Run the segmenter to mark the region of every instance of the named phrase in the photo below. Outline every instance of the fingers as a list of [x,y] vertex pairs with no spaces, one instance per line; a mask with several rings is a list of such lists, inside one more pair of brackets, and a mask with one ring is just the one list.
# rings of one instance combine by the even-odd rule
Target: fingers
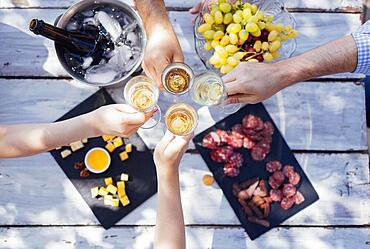
[[232,82],[236,80],[236,73],[235,75],[234,70],[232,70],[232,71],[222,77],[222,81],[223,80],[225,84],[231,82]]
[[137,110],[130,106],[131,105],[123,104],[111,104],[113,105],[109,105],[117,109],[118,111],[123,112],[126,114],[130,114],[137,113]]
[[200,2],[193,7],[194,8],[189,9],[189,12],[192,14],[196,14],[200,12],[203,2],[204,1],[200,1]]
[[238,94],[245,94],[250,95],[253,93],[251,88],[250,90],[247,84],[247,83],[236,80],[231,82],[225,83],[226,91],[228,96]]
[[235,104],[239,103],[250,104],[254,104],[260,102],[256,99],[255,95],[241,94],[233,94],[235,95],[227,96],[229,97],[225,100],[225,104]]
[[161,140],[157,145],[155,150],[163,152],[170,142],[174,139],[175,139],[175,137],[171,132],[167,131]]
[[170,157],[181,156],[186,150],[190,141],[193,136],[193,133],[187,136],[177,136],[169,143],[165,149],[165,154]]
[[143,124],[146,120],[146,116],[141,112],[137,112],[136,110],[136,113],[125,113],[123,117],[123,122],[130,125],[139,125]]

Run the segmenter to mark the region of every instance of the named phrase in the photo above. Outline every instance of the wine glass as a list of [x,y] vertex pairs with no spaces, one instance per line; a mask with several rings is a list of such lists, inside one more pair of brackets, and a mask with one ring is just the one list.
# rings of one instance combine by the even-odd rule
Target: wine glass
[[193,101],[201,105],[212,106],[219,108],[222,112],[226,114],[230,114],[235,112],[240,109],[241,105],[239,104],[234,104],[226,105],[225,101],[227,97],[226,88],[224,83],[221,77],[216,73],[212,71],[208,71],[194,77],[191,90],[190,91],[190,95]]
[[157,110],[149,120],[140,127],[144,129],[149,129],[154,127],[160,122],[161,116],[161,111],[158,105],[157,106],[159,95],[159,89],[156,83],[152,81],[149,77],[143,75],[139,75],[134,77],[127,82],[124,89],[124,98],[129,105],[133,107],[137,110],[146,113],[152,112],[156,108]]
[[165,123],[168,130],[174,134],[180,136],[185,136],[189,134],[194,131],[197,126],[198,122],[198,116],[196,111],[193,107],[188,104],[184,103],[177,103],[170,106],[167,111],[165,115]]

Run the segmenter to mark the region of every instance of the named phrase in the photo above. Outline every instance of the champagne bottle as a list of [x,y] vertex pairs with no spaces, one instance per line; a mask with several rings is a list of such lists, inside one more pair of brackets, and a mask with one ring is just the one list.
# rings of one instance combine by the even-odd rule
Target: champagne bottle
[[29,26],[30,31],[37,35],[41,35],[56,42],[60,46],[65,48],[71,52],[75,53],[82,56],[91,56],[96,57],[98,53],[100,56],[102,52],[108,48],[113,49],[114,44],[106,38],[98,33],[93,34],[89,34],[77,32],[72,32],[56,27],[45,22],[41,20],[35,19],[31,19]]

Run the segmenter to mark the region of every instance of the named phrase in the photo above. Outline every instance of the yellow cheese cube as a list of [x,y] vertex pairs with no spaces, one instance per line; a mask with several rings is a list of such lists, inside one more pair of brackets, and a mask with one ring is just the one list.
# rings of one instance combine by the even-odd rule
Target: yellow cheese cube
[[128,159],[129,157],[126,151],[124,151],[119,154],[121,161],[124,161]]
[[73,152],[78,150],[84,147],[83,143],[80,141],[75,141],[77,142],[70,143],[70,146]]
[[109,192],[106,188],[102,187],[100,187],[99,192],[98,191],[99,195],[103,196],[107,196]]
[[127,144],[125,147],[125,151],[128,153],[132,152],[132,144]]
[[110,143],[107,143],[105,147],[108,151],[112,153],[115,149],[116,148],[113,143],[109,142]]
[[113,143],[115,147],[116,148],[117,148],[123,145],[123,141],[121,137],[117,137],[113,139]]
[[109,141],[114,139],[116,137],[112,135],[103,135],[102,137],[104,141]]
[[111,201],[111,206],[116,207],[120,206],[119,205],[119,199],[115,198],[114,197]]
[[114,196],[108,195],[104,197],[104,205],[112,205],[112,201],[113,197]]
[[112,194],[114,194],[112,195],[116,194],[117,190],[117,186],[116,188],[115,186],[111,184],[112,185],[108,185],[106,189]]
[[125,197],[120,198],[120,200],[123,206],[126,206],[130,204],[130,200],[129,200],[128,196],[123,196]]
[[113,184],[113,180],[112,177],[109,177],[104,179],[106,186]]
[[124,181],[121,181],[117,182],[118,193],[118,197],[120,198],[125,196],[126,194],[125,189],[125,185]]
[[113,196],[108,194],[109,195],[104,196],[104,200],[109,200],[113,199]]
[[96,198],[99,194],[99,188],[97,187],[93,187],[95,188],[91,188],[91,194],[92,198]]
[[121,181],[128,181],[129,177],[129,175],[128,174],[122,173],[121,176]]
[[87,143],[88,142],[88,138],[83,139],[82,140],[81,139],[82,143]]
[[72,154],[72,152],[68,149],[64,150],[61,152],[61,157],[64,158],[65,158]]

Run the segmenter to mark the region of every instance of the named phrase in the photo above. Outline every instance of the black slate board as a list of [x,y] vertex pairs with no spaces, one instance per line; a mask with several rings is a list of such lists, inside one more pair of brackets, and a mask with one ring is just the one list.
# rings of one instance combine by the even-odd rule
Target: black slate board
[[[152,154],[148,149],[142,139],[136,134],[128,139],[125,139],[125,143],[133,143],[133,151],[129,154],[130,158],[123,162],[119,159],[118,153],[124,150],[124,146],[117,149],[111,154],[111,164],[108,170],[100,174],[92,174],[86,178],[81,178],[79,170],[74,169],[74,162],[84,161],[84,157],[88,150],[94,147],[104,147],[106,143],[101,137],[94,138],[90,138],[84,148],[72,153],[73,154],[63,160],[59,153],[67,147],[58,150],[54,150],[50,152],[64,172],[87,203],[102,226],[106,229],[111,227],[137,207],[156,193],[157,189],[156,172]],[[126,192],[129,197],[131,203],[125,207],[120,206],[116,207],[105,206],[102,200],[92,199],[90,189],[93,187],[105,185],[104,180],[105,177],[113,177],[115,183],[120,177],[121,173],[125,173],[129,174],[129,181],[126,185]],[[105,90],[101,89],[81,103],[59,119],[57,121],[68,119],[94,110],[101,106],[115,103]]]
[[[208,167],[213,174],[216,180],[245,230],[251,239],[255,239],[272,228],[280,224],[319,199],[318,195],[287,144],[262,103],[247,105],[235,113],[218,122],[214,125],[196,136],[193,140],[197,149],[205,161]],[[255,177],[267,180],[271,174],[265,170],[265,164],[273,160],[279,160],[284,165],[289,164],[294,166],[296,171],[301,175],[301,181],[297,188],[305,196],[305,201],[299,205],[294,205],[288,210],[283,210],[278,203],[271,204],[271,211],[268,219],[271,225],[267,228],[247,221],[245,214],[237,200],[232,193],[232,183],[239,182]],[[271,146],[271,151],[263,161],[256,161],[251,158],[249,150],[243,149],[234,150],[240,152],[244,155],[245,162],[240,170],[240,174],[236,177],[232,178],[227,176],[223,173],[223,165],[212,161],[210,157],[210,150],[201,145],[203,137],[210,132],[219,129],[230,131],[233,125],[241,122],[243,117],[248,114],[253,114],[260,117],[265,121],[271,121],[274,125],[275,130]]]

